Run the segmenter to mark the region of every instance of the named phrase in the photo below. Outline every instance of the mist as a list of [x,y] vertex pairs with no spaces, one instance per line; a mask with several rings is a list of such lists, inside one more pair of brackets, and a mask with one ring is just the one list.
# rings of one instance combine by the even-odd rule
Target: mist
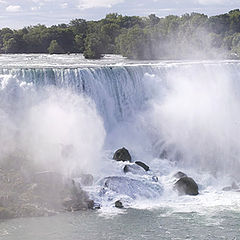
[[1,142],[0,157],[1,161],[7,160],[11,164],[11,161],[21,161],[23,158],[35,166],[38,171],[54,171],[69,176],[84,172],[93,173],[97,171],[100,164],[102,149],[105,138],[105,131],[101,117],[98,114],[94,103],[84,95],[76,95],[72,91],[64,89],[59,89],[49,86],[38,89],[32,85],[18,81],[15,77],[5,76],[1,82],[0,99],[1,97],[0,112],[0,144]]
[[159,157],[164,149],[168,153],[168,157],[179,162],[182,165],[195,168],[201,170],[209,171],[215,174],[222,173],[236,176],[240,168],[240,143],[238,140],[240,132],[240,96],[237,90],[240,87],[236,76],[230,71],[230,67],[222,68],[220,64],[213,65],[209,67],[207,63],[195,63],[190,66],[186,63],[179,67],[172,66],[164,79],[160,79],[156,76],[148,77],[150,83],[146,86],[152,91],[153,97],[149,102],[149,109],[147,112],[146,117],[152,126],[150,133],[152,139],[155,139],[155,152]]

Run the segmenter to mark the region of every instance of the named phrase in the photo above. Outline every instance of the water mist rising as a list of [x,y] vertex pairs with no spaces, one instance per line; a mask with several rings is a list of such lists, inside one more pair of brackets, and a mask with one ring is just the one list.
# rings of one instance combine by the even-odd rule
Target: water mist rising
[[147,113],[151,120],[154,131],[153,135],[158,135],[158,142],[155,146],[159,149],[166,149],[170,152],[178,153],[181,157],[181,164],[199,169],[209,170],[213,172],[219,171],[225,173],[235,175],[240,169],[240,143],[239,139],[240,131],[240,104],[239,83],[236,75],[234,76],[229,68],[222,68],[220,64],[209,67],[203,64],[196,64],[191,66],[187,65],[180,68],[173,68],[167,75],[164,81],[158,84],[160,96],[154,88],[155,96],[151,100],[151,109]]
[[42,170],[56,171],[68,175],[77,171],[92,172],[97,171],[101,157],[101,152],[105,137],[105,132],[102,120],[96,111],[94,103],[89,99],[81,95],[77,95],[68,90],[58,89],[51,87],[46,87],[37,90],[32,85],[27,86],[13,78],[7,78],[4,85],[2,84],[0,95],[1,99],[0,118],[0,136],[1,146],[0,155],[1,159],[9,158],[10,162],[12,157],[19,158],[19,152],[32,162]]

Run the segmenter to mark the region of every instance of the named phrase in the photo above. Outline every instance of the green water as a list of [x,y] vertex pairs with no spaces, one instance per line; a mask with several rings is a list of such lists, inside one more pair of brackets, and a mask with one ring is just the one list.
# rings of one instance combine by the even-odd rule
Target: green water
[[224,211],[209,215],[204,215],[197,213],[173,213],[169,214],[167,210],[160,209],[156,210],[143,210],[129,209],[117,215],[113,216],[102,216],[97,212],[80,212],[64,214],[60,214],[52,217],[31,218],[8,220],[0,223],[0,240],[76,240],[101,240],[112,239],[116,240],[125,239],[130,240],[149,239],[162,239],[167,240],[188,239],[221,240],[219,239],[234,240],[240,239],[240,214],[232,211]]

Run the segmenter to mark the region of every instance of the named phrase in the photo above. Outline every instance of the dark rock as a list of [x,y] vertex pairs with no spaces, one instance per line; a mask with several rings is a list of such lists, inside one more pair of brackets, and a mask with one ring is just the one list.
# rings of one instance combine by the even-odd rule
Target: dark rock
[[136,161],[135,164],[139,165],[141,167],[146,171],[149,171],[149,166],[148,166],[144,163],[140,161]]
[[113,159],[117,161],[130,161],[131,163],[131,155],[130,155],[128,150],[127,149],[123,147],[123,148],[117,150],[114,154]]
[[98,203],[94,202],[93,210],[94,208],[94,210],[97,209],[101,209],[101,205]]
[[155,182],[158,182],[158,177],[156,176],[152,176],[152,180]]
[[186,177],[188,176],[184,173],[180,171],[175,174],[174,175],[175,178],[181,178]]
[[118,208],[123,208],[123,205],[121,201],[119,200],[115,202],[115,207]]
[[94,201],[89,199],[89,198],[86,192],[81,189],[80,184],[78,184],[73,180],[72,179],[72,184],[70,192],[71,193],[70,196],[63,201],[63,205],[67,211],[77,211],[82,210],[93,209],[94,207]]
[[174,188],[177,189],[180,195],[197,195],[199,194],[198,190],[198,186],[194,180],[192,178],[188,177],[182,177],[174,184]]

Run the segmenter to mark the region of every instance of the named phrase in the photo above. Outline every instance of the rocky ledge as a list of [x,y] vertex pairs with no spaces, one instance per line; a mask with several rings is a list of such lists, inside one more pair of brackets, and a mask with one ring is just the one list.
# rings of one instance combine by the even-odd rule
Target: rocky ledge
[[46,171],[44,172],[36,172],[31,169],[31,171],[26,170],[27,168],[8,167],[0,166],[0,219],[14,218],[19,217],[26,217],[47,216],[52,215],[58,212],[67,211],[75,211],[79,210],[92,209],[94,205],[93,201],[90,200],[86,192],[82,190],[81,186],[73,180],[64,178],[60,173]]

